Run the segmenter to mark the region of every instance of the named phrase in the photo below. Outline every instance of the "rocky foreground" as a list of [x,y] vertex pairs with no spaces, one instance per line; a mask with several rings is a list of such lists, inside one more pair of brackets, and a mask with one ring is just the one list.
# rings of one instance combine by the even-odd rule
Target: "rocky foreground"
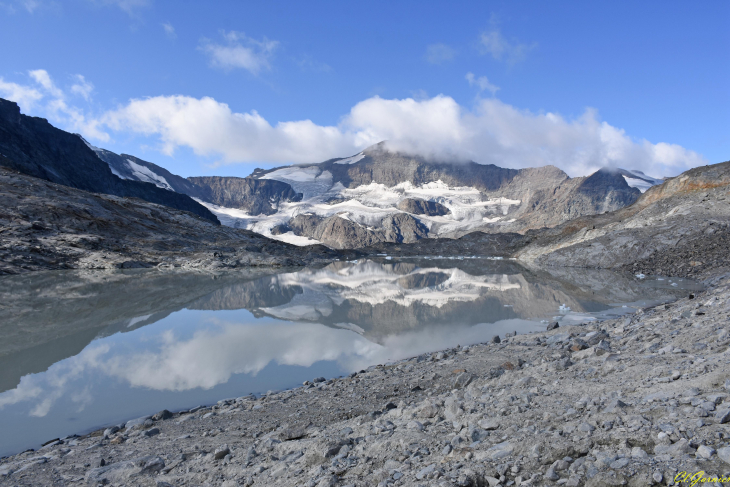
[[704,477],[727,476],[730,471],[730,333],[730,274],[708,281],[706,292],[618,319],[511,337],[480,345],[450,349],[368,369],[344,378],[328,380],[319,377],[293,390],[222,400],[216,404],[173,413],[165,411],[88,434],[52,441],[37,451],[26,452],[0,460],[0,485],[227,486],[273,485],[290,486],[481,486],[542,485],[591,486],[679,484],[682,472],[705,472]]

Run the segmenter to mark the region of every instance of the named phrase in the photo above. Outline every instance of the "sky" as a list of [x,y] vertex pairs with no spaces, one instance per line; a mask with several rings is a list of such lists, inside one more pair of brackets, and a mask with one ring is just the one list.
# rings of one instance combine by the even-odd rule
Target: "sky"
[[730,1],[560,2],[285,1],[41,0],[0,0],[0,97],[17,101],[24,114],[43,117],[59,128],[82,134],[92,145],[141,157],[182,176],[205,175],[246,176],[256,167],[268,168],[293,163],[310,163],[352,155],[384,139],[393,148],[437,160],[471,161],[515,168],[554,164],[573,176],[586,175],[605,165],[637,169],[656,177],[673,176],[691,167],[730,160],[730,40],[725,29],[730,21]]

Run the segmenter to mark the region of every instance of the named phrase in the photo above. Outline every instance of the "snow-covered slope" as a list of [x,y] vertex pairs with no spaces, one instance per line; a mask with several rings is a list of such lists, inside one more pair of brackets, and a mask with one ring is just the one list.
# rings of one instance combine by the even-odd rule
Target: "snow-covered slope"
[[643,193],[652,186],[664,183],[664,179],[660,179],[649,176],[638,170],[634,170],[618,169],[626,181],[628,185],[639,190]]
[[346,189],[340,182],[334,183],[331,174],[316,166],[283,168],[262,177],[289,183],[296,191],[304,194],[302,201],[281,203],[277,213],[265,218],[255,217],[240,211],[231,211],[200,201],[219,217],[223,224],[252,230],[270,237],[296,244],[306,244],[318,243],[315,239],[298,237],[292,230],[279,234],[271,234],[275,228],[288,225],[291,219],[300,214],[310,214],[325,219],[335,216],[366,228],[376,228],[384,218],[395,213],[403,213],[396,207],[404,198],[418,198],[429,201],[436,201],[450,210],[450,214],[442,216],[418,215],[418,219],[428,228],[430,235],[437,236],[457,232],[466,232],[482,227],[487,223],[510,223],[509,213],[520,204],[520,200],[501,197],[485,199],[478,190],[472,187],[451,187],[440,180],[417,186],[407,181],[391,187],[376,183]]

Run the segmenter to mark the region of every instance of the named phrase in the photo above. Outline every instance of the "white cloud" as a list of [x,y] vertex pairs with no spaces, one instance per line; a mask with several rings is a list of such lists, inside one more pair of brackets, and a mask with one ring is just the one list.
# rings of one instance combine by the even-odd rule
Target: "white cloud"
[[241,68],[257,75],[263,70],[271,69],[270,61],[279,43],[265,38],[260,41],[246,36],[244,33],[233,31],[227,32],[223,31],[222,34],[227,44],[218,44],[208,39],[202,39],[199,49],[209,56],[211,65],[227,70]]
[[168,22],[166,22],[162,24],[163,29],[168,38],[173,39],[177,38],[177,35],[174,27]]
[[425,57],[428,62],[434,64],[442,64],[453,59],[456,55],[456,51],[452,48],[447,45],[440,43],[427,46],[426,53]]
[[78,95],[82,97],[87,101],[91,99],[91,92],[93,91],[94,87],[92,83],[86,80],[84,76],[79,74],[77,74],[72,77],[76,82],[71,86],[71,92]]
[[465,77],[468,82],[470,86],[475,86],[479,88],[479,92],[486,91],[490,91],[493,97],[500,88],[490,82],[486,76],[482,76],[477,79],[474,74],[470,72],[468,72]]
[[494,17],[493,17],[490,23],[492,28],[481,33],[479,37],[479,48],[482,53],[491,55],[495,60],[504,61],[511,65],[513,65],[523,60],[528,52],[536,47],[536,43],[529,44],[522,43],[516,40],[510,41],[503,36]]
[[29,76],[46,91],[51,95],[57,98],[63,98],[63,94],[61,90],[56,87],[49,74],[44,70],[41,69],[29,71]]
[[36,89],[31,87],[25,86],[10,82],[7,82],[0,76],[0,97],[17,102],[23,111],[30,111],[34,106],[44,95]]
[[39,7],[40,3],[36,0],[22,0],[18,3],[20,3],[24,9],[30,13],[32,13]]
[[[25,114],[33,110],[45,116],[54,123],[67,130],[80,133],[86,137],[103,141],[109,141],[109,135],[100,128],[100,121],[92,117],[87,116],[81,108],[67,104],[67,94],[55,84],[48,72],[42,69],[28,71],[28,75],[34,82],[35,86],[22,85],[6,82],[0,77],[0,96],[18,103]],[[73,75],[75,82],[69,89],[73,93],[81,96],[88,101],[94,86],[81,75]]]
[[152,4],[152,0],[86,0],[93,4],[105,6],[116,6],[131,16],[135,16],[138,10],[139,9],[148,7]]
[[247,113],[235,113],[225,104],[208,97],[198,99],[185,96],[160,96],[152,98],[133,100],[126,106],[106,114],[104,122],[113,129],[160,136],[164,153],[170,154],[179,146],[191,147],[198,155],[220,155],[225,162],[251,162],[255,161],[288,162],[308,162],[330,158],[332,153],[348,153],[355,144],[347,134],[343,134],[337,127],[319,126],[308,120],[291,122],[283,122],[273,126],[255,111]]
[[504,167],[531,167],[554,164],[572,175],[585,175],[603,166],[619,166],[641,170],[654,175],[671,175],[707,162],[701,155],[676,145],[636,140],[623,131],[600,120],[595,110],[589,109],[579,118],[568,120],[555,113],[534,113],[511,106],[496,99],[479,99],[471,109],[462,107],[451,97],[440,95],[423,100],[370,98],[355,105],[337,126],[320,126],[309,120],[282,122],[273,125],[255,111],[236,114],[228,105],[207,97],[199,99],[185,96],[161,96],[130,101],[127,105],[106,114],[102,121],[113,130],[134,132],[159,137],[164,153],[171,154],[179,146],[189,147],[199,155],[220,157],[224,163],[299,163],[318,162],[334,157],[348,156],[382,140],[388,140],[391,148],[417,153],[431,158],[470,159],[480,163],[491,163]]

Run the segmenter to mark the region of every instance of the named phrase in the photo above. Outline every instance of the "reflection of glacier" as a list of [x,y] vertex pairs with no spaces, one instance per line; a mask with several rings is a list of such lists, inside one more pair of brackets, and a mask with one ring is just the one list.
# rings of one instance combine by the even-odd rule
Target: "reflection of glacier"
[[[551,316],[563,302],[578,310],[583,310],[580,302],[552,287],[528,282],[523,275],[514,273],[487,274],[459,268],[420,267],[414,263],[391,263],[383,264],[371,261],[356,263],[337,262],[324,268],[268,277],[268,287],[282,293],[287,289],[290,299],[278,302],[275,306],[261,306],[252,308],[254,313],[292,321],[316,322],[355,330],[380,343],[390,335],[434,325],[451,326],[458,324],[472,325],[516,318],[538,319]],[[226,301],[230,306],[234,301],[231,296],[226,296]],[[207,299],[216,300],[216,292]]]
[[331,304],[341,305],[346,300],[377,306],[389,301],[407,307],[418,304],[440,308],[448,303],[459,302],[473,302],[480,298],[485,290],[505,291],[511,289],[520,289],[521,285],[506,275],[473,276],[459,269],[419,268],[412,265],[385,265],[368,261],[355,265],[329,266],[323,269],[276,276],[280,286],[300,286],[304,292],[289,303],[275,307],[261,309],[268,314],[287,319],[295,319],[301,313],[301,319],[331,315]]

